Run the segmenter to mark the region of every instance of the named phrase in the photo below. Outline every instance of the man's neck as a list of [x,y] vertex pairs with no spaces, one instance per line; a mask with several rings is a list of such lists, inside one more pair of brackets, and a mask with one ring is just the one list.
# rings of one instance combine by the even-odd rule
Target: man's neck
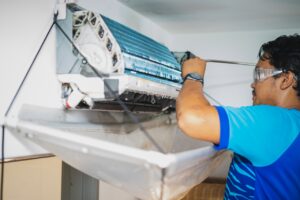
[[277,103],[277,106],[284,107],[282,108],[295,109],[300,110],[300,97],[292,97],[288,98],[284,98],[280,99]]

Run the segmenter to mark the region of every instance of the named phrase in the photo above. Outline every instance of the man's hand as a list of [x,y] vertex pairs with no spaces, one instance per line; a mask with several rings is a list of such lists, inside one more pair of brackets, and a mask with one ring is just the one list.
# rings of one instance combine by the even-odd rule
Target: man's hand
[[181,75],[183,79],[187,74],[192,73],[197,73],[204,77],[206,66],[206,61],[198,57],[194,58],[192,58],[185,61],[182,66],[182,73]]

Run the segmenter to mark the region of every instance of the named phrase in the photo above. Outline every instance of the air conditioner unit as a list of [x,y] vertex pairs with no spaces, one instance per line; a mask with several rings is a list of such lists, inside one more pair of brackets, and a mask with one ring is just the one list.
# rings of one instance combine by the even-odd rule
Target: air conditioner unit
[[68,108],[82,109],[123,110],[117,100],[123,101],[131,111],[142,112],[151,112],[172,111],[175,107],[175,100],[182,85],[181,70],[181,66],[173,53],[164,45],[113,20],[99,14],[84,9],[75,4],[69,4],[67,7],[66,19],[58,21],[57,36],[57,72],[59,81],[62,83],[62,96],[64,104]]

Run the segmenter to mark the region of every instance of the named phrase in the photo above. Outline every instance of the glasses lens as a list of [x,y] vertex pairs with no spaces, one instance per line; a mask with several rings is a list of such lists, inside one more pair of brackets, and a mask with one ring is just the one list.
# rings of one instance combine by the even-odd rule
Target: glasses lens
[[259,81],[260,79],[261,81],[261,72],[260,68],[255,68],[254,70],[253,77],[255,82]]
[[282,70],[271,69],[259,68],[255,68],[253,76],[255,82],[260,81],[262,81],[268,78],[279,74],[282,73]]

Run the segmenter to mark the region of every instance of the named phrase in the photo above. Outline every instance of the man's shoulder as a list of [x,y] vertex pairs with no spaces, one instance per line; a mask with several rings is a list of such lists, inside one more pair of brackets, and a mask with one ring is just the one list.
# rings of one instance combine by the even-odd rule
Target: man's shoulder
[[280,107],[281,106],[265,105],[255,105],[251,106],[246,106],[236,107],[226,106],[222,106],[228,115],[229,114],[231,113],[236,114],[234,113],[247,115],[251,114],[258,115],[262,114],[263,115],[267,115],[276,116],[276,114],[285,113],[294,115],[300,117],[300,110],[288,108]]

